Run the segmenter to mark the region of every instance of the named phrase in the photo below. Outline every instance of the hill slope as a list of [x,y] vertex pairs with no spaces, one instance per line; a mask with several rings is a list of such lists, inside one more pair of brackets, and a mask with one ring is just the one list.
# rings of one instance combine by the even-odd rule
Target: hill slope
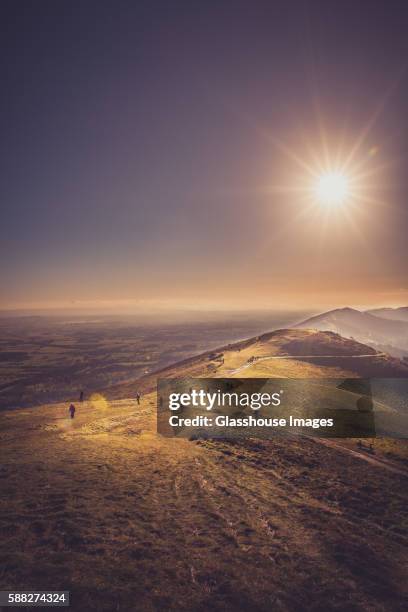
[[358,452],[304,438],[294,439],[189,442],[185,440],[164,438],[155,433],[155,393],[145,394],[139,407],[133,400],[93,401],[82,403],[73,422],[67,418],[67,406],[60,404],[5,413],[1,416],[1,441],[2,451],[0,517],[2,537],[0,588],[26,588],[71,590],[72,611],[200,610],[309,610],[314,609],[403,610],[407,591],[406,523],[408,503],[405,470]]
[[[375,441],[375,455],[357,449],[305,438],[262,440],[193,442],[156,435],[156,373],[132,384],[115,387],[78,405],[74,421],[68,418],[67,403],[3,412],[0,416],[0,441],[2,449],[0,519],[2,538],[0,588],[70,589],[72,611],[149,611],[158,609],[191,611],[296,610],[403,610],[408,593],[406,542],[408,538],[407,445]],[[305,330],[280,330],[178,363],[160,372],[164,376],[316,376],[357,375],[362,368],[401,374],[399,363],[358,343],[330,333]],[[133,400],[135,390],[144,388],[140,406]],[[128,399],[113,399],[128,394]]]
[[387,319],[392,320],[396,320],[408,322],[408,307],[401,307],[399,308],[383,308],[370,310],[366,311],[368,313],[378,317]]
[[349,308],[343,308],[330,311],[310,318],[296,325],[297,328],[305,328],[334,331],[347,338],[351,337],[363,343],[388,352],[396,357],[400,357],[408,353],[408,322],[380,317],[368,312],[361,312],[355,309]]
[[105,389],[106,397],[117,398],[134,397],[137,391],[154,390],[158,377],[252,377],[296,377],[294,378],[351,377],[356,376],[381,378],[408,377],[408,364],[404,364],[399,360],[352,339],[344,338],[333,332],[304,329],[285,329],[274,331],[254,338],[225,346],[216,351],[208,352],[175,364],[153,374],[146,375],[138,380]]

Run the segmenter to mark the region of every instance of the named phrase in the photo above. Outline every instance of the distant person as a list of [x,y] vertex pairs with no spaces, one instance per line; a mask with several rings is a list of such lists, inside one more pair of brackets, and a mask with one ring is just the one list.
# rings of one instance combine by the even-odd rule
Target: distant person
[[72,402],[69,408],[70,415],[71,419],[73,419],[75,414],[76,409],[74,405],[73,406]]
[[82,402],[84,401],[84,393],[82,389],[80,392],[80,394],[79,401]]
[[136,400],[138,405],[140,405],[141,394],[138,391],[136,394]]

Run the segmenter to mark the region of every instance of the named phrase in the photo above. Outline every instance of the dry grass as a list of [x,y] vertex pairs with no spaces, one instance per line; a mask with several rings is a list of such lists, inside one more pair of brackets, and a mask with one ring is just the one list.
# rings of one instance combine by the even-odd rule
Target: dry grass
[[183,440],[161,438],[155,434],[155,394],[145,395],[140,407],[128,400],[108,401],[105,407],[82,404],[74,421],[68,420],[65,404],[9,413],[3,418],[0,523],[2,536],[0,588],[71,589],[74,610],[271,610],[329,609],[402,610],[406,587],[407,492],[405,478],[308,439],[262,441],[250,440],[238,444],[211,441],[194,443]]
[[[407,475],[401,456],[408,450],[405,442],[375,441],[375,456],[382,461],[369,462],[356,453],[355,442],[326,446],[320,440],[277,438],[266,442],[252,439],[241,442],[173,440],[156,435],[154,376],[145,376],[142,381],[113,388],[101,398],[79,405],[75,420],[69,420],[66,403],[3,413],[0,424],[2,459],[0,474],[1,588],[70,589],[73,611],[208,610],[231,611],[363,610],[380,612],[406,610],[408,517]],[[165,376],[207,376],[209,364],[222,377],[245,364],[254,351],[282,351],[282,341],[273,336],[257,346],[248,342],[224,351],[225,363],[209,360],[206,355],[166,369]],[[324,366],[297,360],[278,359],[251,364],[244,376],[350,376],[334,364]],[[145,390],[140,407],[133,399],[136,389]]]

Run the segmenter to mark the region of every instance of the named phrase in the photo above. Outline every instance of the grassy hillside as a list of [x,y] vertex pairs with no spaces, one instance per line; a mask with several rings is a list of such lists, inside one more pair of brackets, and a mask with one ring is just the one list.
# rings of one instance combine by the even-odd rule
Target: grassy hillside
[[[0,470],[1,588],[67,589],[71,591],[73,611],[206,610],[404,610],[407,594],[408,481],[406,444],[397,444],[391,449],[376,443],[373,454],[346,444],[299,438],[262,441],[251,439],[239,443],[172,439],[157,436],[155,406],[154,377],[150,376],[137,386],[145,389],[140,406],[132,398],[136,386],[116,387],[77,406],[75,420],[68,419],[67,403],[4,412],[0,418],[1,466]],[[301,376],[356,375],[362,361],[376,362],[377,356],[361,357],[364,349],[348,341],[338,362],[329,359],[331,342],[343,344],[341,340],[326,335],[286,330],[189,360],[165,370],[164,375],[184,374],[226,376],[258,375]],[[305,350],[312,351],[314,343],[326,351],[327,365],[316,365],[312,358],[301,359],[303,337]],[[344,370],[340,362],[346,353],[357,370]],[[291,358],[288,348],[298,350],[298,359]],[[247,363],[250,357],[269,358]]]
[[40,410],[14,411],[3,417],[0,520],[2,534],[0,587],[4,588],[71,589],[74,610],[150,610],[154,609],[215,610],[325,609],[402,610],[406,594],[407,476],[386,464],[370,463],[337,447],[327,447],[310,439],[261,441],[248,440],[239,444],[224,442],[194,442],[161,438],[155,434],[155,394],[145,395],[140,406],[125,400],[107,402],[100,398],[83,404],[73,422],[67,419],[66,405],[49,405]]
[[151,375],[142,376],[138,381],[111,387],[105,391],[108,397],[117,398],[134,397],[137,390],[146,391],[155,389],[157,377],[181,377],[185,376],[198,377],[303,377],[308,378],[331,377],[351,377],[355,376],[383,378],[390,377],[408,377],[408,364],[403,364],[400,360],[383,353],[377,353],[374,349],[351,339],[344,338],[333,332],[297,329],[279,330],[237,343],[227,345],[216,350],[177,363]]

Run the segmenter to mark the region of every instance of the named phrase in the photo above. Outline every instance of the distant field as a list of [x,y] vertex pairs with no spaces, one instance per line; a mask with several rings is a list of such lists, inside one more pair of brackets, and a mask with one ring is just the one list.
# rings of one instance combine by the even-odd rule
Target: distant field
[[[0,409],[29,406],[60,400],[77,399],[81,388],[87,393],[121,383],[128,383],[178,361],[229,342],[249,337],[291,322],[290,316],[283,317],[273,313],[269,315],[255,313],[224,315],[200,316],[181,322],[160,322],[128,316],[80,317],[44,316],[0,317]],[[299,313],[291,319],[300,320],[305,313]]]

